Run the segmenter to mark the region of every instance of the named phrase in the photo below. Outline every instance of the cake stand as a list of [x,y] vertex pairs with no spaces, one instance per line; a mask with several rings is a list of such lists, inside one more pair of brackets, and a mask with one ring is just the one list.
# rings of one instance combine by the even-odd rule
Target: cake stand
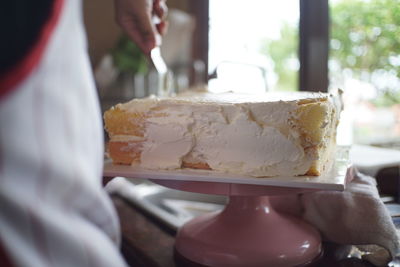
[[319,258],[322,253],[321,239],[319,233],[314,227],[297,217],[277,212],[270,203],[271,197],[276,202],[283,195],[292,195],[321,190],[344,190],[345,186],[353,176],[347,160],[337,159],[331,170],[322,176],[314,177],[296,177],[254,178],[207,171],[186,170],[172,171],[152,171],[130,166],[113,165],[110,161],[105,164],[104,176],[109,177],[122,176],[128,178],[146,178],[158,184],[174,189],[199,193],[224,195],[228,196],[229,200],[225,208],[221,211],[209,213],[199,216],[186,223],[179,229],[176,237],[175,252],[178,262],[186,264],[182,266],[206,266],[213,267],[230,266],[246,267],[269,266],[305,266]]

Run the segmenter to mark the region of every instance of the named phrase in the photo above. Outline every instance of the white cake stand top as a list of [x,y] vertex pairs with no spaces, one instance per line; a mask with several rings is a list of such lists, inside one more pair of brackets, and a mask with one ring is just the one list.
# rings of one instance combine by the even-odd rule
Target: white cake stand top
[[114,165],[110,160],[105,162],[103,174],[106,177],[115,177],[119,176],[129,178],[133,178],[148,179],[171,188],[193,192],[226,195],[270,195],[290,193],[298,193],[319,190],[329,190],[344,191],[346,184],[353,178],[351,165],[348,158],[348,149],[340,148],[337,153],[331,169],[319,176],[284,176],[257,178],[248,176],[205,170],[184,169],[176,170],[152,170],[144,169],[138,166],[118,165]]

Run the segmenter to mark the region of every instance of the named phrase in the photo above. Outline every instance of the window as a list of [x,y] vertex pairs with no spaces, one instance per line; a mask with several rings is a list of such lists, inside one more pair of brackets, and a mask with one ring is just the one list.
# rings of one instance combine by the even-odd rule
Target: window
[[297,90],[299,65],[298,48],[299,0],[268,1],[262,0],[251,0],[247,1],[233,0],[209,0],[209,9],[210,26],[209,33],[209,72],[218,77],[209,81],[210,89],[216,91],[220,89],[238,92],[261,92],[267,90]]
[[387,145],[400,140],[400,15],[400,1],[396,0],[331,0],[330,4],[331,12],[331,31],[329,69],[330,87],[343,87],[346,108],[342,116],[352,130],[348,134],[350,141],[357,143]]

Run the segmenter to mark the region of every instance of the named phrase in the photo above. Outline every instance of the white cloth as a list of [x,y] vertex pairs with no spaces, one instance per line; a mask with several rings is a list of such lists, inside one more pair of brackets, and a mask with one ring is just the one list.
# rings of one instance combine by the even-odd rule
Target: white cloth
[[[389,253],[383,261],[387,262],[399,254],[400,245],[398,235],[389,213],[379,196],[375,179],[357,172],[352,181],[347,186],[344,192],[334,191],[319,191],[311,193],[307,193],[297,196],[287,196],[272,198],[271,202],[275,209],[282,212],[288,212],[297,216],[301,216],[308,222],[320,231],[324,240],[338,244],[347,245],[375,245],[386,249]],[[371,255],[368,260],[373,261],[373,257]],[[381,254],[376,256],[381,258]]]
[[17,266],[126,266],[119,252],[118,245],[120,241],[119,225],[115,211],[110,200],[101,185],[103,156],[103,142],[101,116],[87,53],[86,41],[82,21],[81,2],[77,0],[66,0],[60,19],[50,39],[43,58],[35,70],[10,94],[0,100],[0,243],[11,260]]

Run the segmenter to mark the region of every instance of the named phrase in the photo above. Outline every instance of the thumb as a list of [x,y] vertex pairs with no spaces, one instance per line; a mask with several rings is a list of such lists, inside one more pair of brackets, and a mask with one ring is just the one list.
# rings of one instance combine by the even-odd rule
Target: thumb
[[140,13],[136,19],[136,27],[139,34],[139,38],[142,45],[142,50],[146,53],[150,52],[157,44],[157,30],[155,26],[152,21],[152,19],[149,14],[144,13],[146,14]]
[[147,1],[137,2],[121,0],[116,1],[116,18],[117,22],[126,33],[140,48],[144,53],[148,54],[156,45],[156,28],[152,21],[151,14],[151,7],[146,6]]

